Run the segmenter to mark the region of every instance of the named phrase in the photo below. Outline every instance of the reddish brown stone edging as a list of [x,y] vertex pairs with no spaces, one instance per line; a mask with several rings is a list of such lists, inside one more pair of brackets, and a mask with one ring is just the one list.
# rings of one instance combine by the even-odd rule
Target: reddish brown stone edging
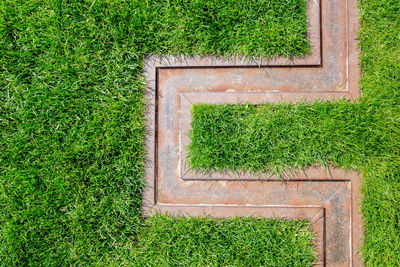
[[[155,212],[166,213],[173,215],[180,214],[194,216],[198,216],[207,214],[216,217],[227,217],[247,215],[265,217],[272,217],[308,219],[311,217],[300,216],[300,211],[309,208],[323,208],[324,220],[324,234],[314,228],[317,236],[317,247],[325,249],[319,250],[320,260],[328,266],[361,266],[361,260],[357,252],[361,246],[363,233],[359,206],[361,199],[360,185],[361,180],[357,173],[334,168],[329,172],[319,168],[310,168],[304,171],[300,171],[294,174],[289,174],[289,182],[278,181],[279,177],[272,177],[270,181],[184,181],[177,175],[159,177],[156,183],[148,182],[149,187],[145,195],[144,202],[145,213],[149,215]],[[267,215],[260,213],[254,213],[254,210],[266,208]]]
[[355,172],[332,168],[330,173],[319,167],[309,168],[305,171],[287,172],[287,181],[283,182],[281,178],[264,174],[215,173],[203,176],[189,171],[185,163],[186,155],[186,147],[190,141],[187,135],[191,123],[190,109],[192,104],[199,103],[215,104],[296,102],[300,100],[312,101],[316,99],[332,100],[342,98],[354,99],[361,95],[357,84],[360,77],[356,36],[358,28],[357,0],[332,0],[320,2],[321,12],[320,29],[321,35],[321,61],[316,64],[310,60],[289,62],[269,61],[260,67],[256,67],[259,63],[234,59],[227,61],[211,57],[201,58],[168,56],[161,59],[153,56],[146,61],[145,75],[148,85],[147,96],[149,105],[148,112],[146,144],[148,151],[145,180],[148,186],[144,193],[144,208],[146,216],[158,212],[196,216],[206,213],[215,217],[225,217],[250,215],[266,217],[303,218],[314,218],[304,215],[315,210],[323,211],[324,231],[316,230],[321,264],[329,266],[362,266],[361,257],[356,253],[362,244],[363,231],[359,205],[361,197],[360,189],[361,177]]
[[296,59],[292,60],[286,60],[286,64],[274,64],[282,59],[270,60],[249,61],[241,58],[234,58],[224,59],[212,57],[160,56],[150,56],[145,63],[145,76],[149,85],[149,89],[156,90],[159,82],[163,82],[168,88],[177,84],[186,91],[215,92],[240,91],[258,91],[274,93],[287,92],[319,92],[325,95],[331,95],[335,98],[356,98],[360,96],[358,81],[360,77],[358,54],[357,32],[359,27],[357,4],[356,0],[345,1],[341,0],[322,1],[321,6],[321,62],[317,64],[304,64]]

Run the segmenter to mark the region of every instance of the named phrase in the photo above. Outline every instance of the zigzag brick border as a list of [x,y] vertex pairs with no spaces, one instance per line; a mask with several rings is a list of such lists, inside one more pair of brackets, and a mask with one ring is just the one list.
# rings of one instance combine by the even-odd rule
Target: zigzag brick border
[[206,213],[215,217],[225,217],[249,215],[265,217],[277,216],[287,218],[312,218],[304,215],[316,210],[323,213],[323,234],[313,226],[314,230],[317,234],[317,245],[320,256],[319,264],[329,266],[362,266],[361,257],[356,253],[362,245],[363,232],[359,206],[361,197],[360,187],[361,177],[355,172],[332,168],[328,171],[320,167],[315,167],[300,171],[288,172],[288,181],[282,182],[279,177],[253,176],[247,174],[217,173],[202,177],[185,169],[185,147],[189,141],[186,134],[190,126],[190,106],[194,103],[208,103],[217,104],[247,102],[254,103],[269,102],[273,103],[306,100],[325,99],[329,100],[342,98],[357,99],[360,95],[358,83],[360,76],[357,45],[358,17],[357,0],[309,1],[318,4],[320,9],[320,55],[319,60],[312,57],[287,61],[280,59],[254,62],[242,59],[225,59],[210,57],[149,57],[145,64],[145,75],[148,86],[146,93],[149,105],[148,110],[146,143],[148,154],[145,179],[147,187],[143,195],[145,215],[149,215],[155,212],[169,213],[173,215],[183,215],[198,216]]

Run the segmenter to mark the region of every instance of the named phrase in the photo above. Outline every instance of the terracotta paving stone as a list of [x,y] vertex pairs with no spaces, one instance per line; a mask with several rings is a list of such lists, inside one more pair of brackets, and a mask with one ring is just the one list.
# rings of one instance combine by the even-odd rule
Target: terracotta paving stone
[[147,95],[149,103],[148,112],[146,144],[148,151],[148,157],[145,180],[148,186],[144,193],[144,210],[147,215],[157,212],[195,216],[206,214],[216,217],[249,216],[268,217],[297,218],[310,220],[317,238],[316,245],[320,257],[319,265],[334,266],[361,266],[362,262],[357,252],[362,244],[363,233],[359,207],[361,196],[360,189],[361,177],[355,172],[332,168],[328,171],[318,167],[311,167],[303,171],[287,172],[287,177],[282,178],[263,174],[214,173],[205,175],[190,172],[186,165],[186,147],[190,141],[188,135],[191,122],[190,107],[196,103],[216,104],[297,102],[298,100],[333,99],[343,98],[354,99],[360,96],[358,81],[360,76],[356,38],[358,26],[357,0],[331,0],[329,1],[309,1],[310,38],[314,48],[311,55],[305,58],[288,61],[281,59],[253,62],[240,59],[225,60],[220,58],[207,57],[203,58],[169,56],[161,58],[153,56],[146,61],[145,75],[148,85]]

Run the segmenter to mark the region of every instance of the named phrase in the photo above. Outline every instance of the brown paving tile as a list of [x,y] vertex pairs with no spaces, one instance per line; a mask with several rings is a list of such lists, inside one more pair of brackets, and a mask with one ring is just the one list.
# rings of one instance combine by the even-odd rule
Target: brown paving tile
[[154,212],[168,213],[172,215],[180,214],[194,216],[199,216],[206,214],[216,217],[227,217],[247,215],[261,217],[272,217],[309,219],[313,216],[304,216],[304,210],[311,208],[323,208],[324,220],[324,233],[313,227],[316,233],[318,250],[321,260],[329,266],[348,266],[353,262],[355,267],[361,264],[360,259],[356,252],[362,243],[362,230],[359,206],[360,200],[360,179],[356,173],[333,168],[330,174],[319,168],[311,168],[286,182],[278,181],[276,177],[270,181],[185,181],[179,178],[178,173],[168,177],[164,176],[155,184],[149,185],[157,189],[145,197],[145,210],[148,215]]
[[189,172],[185,163],[186,147],[190,141],[187,135],[191,123],[190,106],[195,103],[222,104],[231,103],[295,102],[301,100],[355,98],[360,95],[358,84],[359,75],[357,45],[355,38],[358,27],[356,1],[333,0],[317,2],[321,12],[320,27],[321,38],[320,61],[316,63],[312,60],[294,61],[286,65],[278,61],[270,61],[261,67],[255,67],[254,63],[241,60],[226,61],[210,57],[204,58],[183,58],[169,57],[165,60],[157,60],[154,56],[148,60],[145,74],[149,85],[147,97],[149,101],[148,132],[147,138],[148,158],[146,173],[147,189],[144,193],[144,208],[147,215],[155,211],[196,216],[206,213],[216,217],[229,217],[235,215],[248,215],[270,217],[274,215],[287,218],[312,218],[304,214],[312,213],[316,209],[323,212],[324,231],[316,230],[321,263],[330,266],[361,266],[361,259],[356,252],[362,244],[362,223],[359,212],[360,192],[360,178],[357,173],[334,168],[328,172],[319,167],[309,168],[304,171],[288,172],[288,181],[284,182],[278,177],[262,174],[252,175],[248,174],[216,173],[204,176]]
[[[146,66],[145,74],[151,89],[155,90],[159,82],[168,87],[173,87],[177,84],[187,91],[214,92],[243,91],[256,91],[269,92],[274,95],[283,92],[300,92],[305,93],[320,92],[322,98],[355,98],[360,96],[358,82],[360,75],[358,55],[357,31],[359,27],[357,4],[357,0],[332,0],[322,2],[320,26],[321,32],[320,49],[321,63],[314,65],[306,65],[297,59],[287,60],[286,64],[275,64],[273,60],[253,62],[235,58],[229,59],[224,59],[212,57],[184,57],[164,56],[160,58],[155,56],[149,57],[145,64]],[[300,60],[306,60],[310,57],[306,57]],[[283,59],[276,59],[277,62]]]

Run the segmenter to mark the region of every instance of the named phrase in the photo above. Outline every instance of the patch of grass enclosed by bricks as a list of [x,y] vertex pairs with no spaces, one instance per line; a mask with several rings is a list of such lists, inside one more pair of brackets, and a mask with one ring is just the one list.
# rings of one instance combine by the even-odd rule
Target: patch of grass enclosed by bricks
[[[139,244],[150,242],[146,254],[156,253],[151,233],[163,230],[170,220],[166,218],[155,219],[161,224],[145,223],[141,217],[141,194],[143,186],[144,144],[144,84],[141,76],[143,60],[148,54],[176,54],[269,56],[298,56],[308,53],[310,49],[306,36],[306,0],[268,1],[223,0],[169,1],[118,1],[7,0],[0,2],[0,257],[1,265],[50,265],[127,264],[138,258],[133,254],[140,229],[145,229]],[[198,226],[220,231],[213,237],[217,240],[233,229],[240,229],[240,219],[224,224],[199,221]],[[184,219],[175,228],[176,247],[182,246],[179,234],[187,232],[186,227],[198,222]],[[215,252],[211,247],[195,251],[208,255]],[[265,252],[265,248],[255,247],[247,255]],[[293,241],[282,236],[287,245],[297,246]],[[196,241],[195,237],[190,237],[184,241]],[[161,237],[166,244],[171,241]]]
[[230,219],[192,218],[170,218],[162,216],[156,216],[149,219],[148,225],[142,230],[137,247],[135,264],[139,266],[173,266],[177,265],[186,266],[295,266],[312,266],[315,261],[316,256],[312,249],[314,238],[308,221],[272,219],[238,218]]
[[310,104],[302,103],[294,104],[228,105],[213,105],[197,104],[192,107],[193,122],[190,133],[191,143],[188,148],[190,166],[194,169],[202,171],[223,171],[227,170],[257,172],[265,172],[270,170],[278,172],[285,168],[302,168],[315,165],[336,165],[348,168],[355,168],[366,161],[368,153],[379,153],[386,148],[382,146],[372,146],[367,140],[371,134],[369,129],[372,124],[377,123],[374,117],[365,118],[366,111],[363,105],[350,103],[347,101],[327,102],[323,101]]
[[365,244],[362,251],[367,266],[400,266],[400,90],[400,1],[373,1],[361,0],[360,4],[361,16],[361,63],[362,75],[361,86],[363,97],[354,103],[344,101],[270,105],[196,105],[192,108],[193,122],[190,134],[192,142],[189,148],[189,162],[193,168],[204,172],[228,170],[257,172],[271,170],[279,173],[284,168],[301,168],[317,164],[325,166],[330,165],[353,169],[360,172],[364,178],[362,207],[365,229]]

